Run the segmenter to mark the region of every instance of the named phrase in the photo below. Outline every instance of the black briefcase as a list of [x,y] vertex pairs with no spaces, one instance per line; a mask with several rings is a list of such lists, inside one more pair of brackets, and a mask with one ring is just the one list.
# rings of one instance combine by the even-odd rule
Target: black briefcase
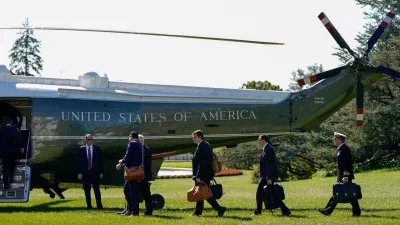
[[362,196],[361,189],[360,185],[353,183],[337,183],[333,185],[333,199],[338,203],[348,203],[355,200],[362,199]]
[[285,195],[283,186],[277,183],[273,183],[275,184],[272,186],[265,185],[263,188],[264,196],[264,200],[267,209],[275,209],[280,207],[280,202],[285,199]]
[[214,198],[216,199],[220,199],[222,197],[223,193],[222,184],[218,184],[215,179],[212,179],[212,181],[209,186],[213,195]]

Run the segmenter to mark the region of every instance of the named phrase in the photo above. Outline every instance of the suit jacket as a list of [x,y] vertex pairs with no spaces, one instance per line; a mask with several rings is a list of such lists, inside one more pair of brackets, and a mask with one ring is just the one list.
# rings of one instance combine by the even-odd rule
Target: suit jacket
[[352,163],[352,157],[350,149],[344,142],[338,149],[336,154],[337,158],[338,167],[337,176],[337,182],[342,182],[342,178],[347,177],[350,181],[354,179],[355,179],[354,174]]
[[192,179],[200,178],[203,181],[209,181],[214,177],[214,173],[212,167],[213,153],[211,145],[207,142],[203,141],[198,144],[198,145],[192,159]]
[[5,153],[16,153],[20,150],[19,149],[24,147],[24,145],[23,140],[19,131],[16,125],[12,125],[8,124],[3,127],[0,131],[0,152]]
[[143,144],[144,148],[144,165],[145,179],[148,180],[152,180],[152,155],[148,146],[144,145]]
[[278,176],[279,175],[278,173],[279,169],[278,168],[278,164],[275,152],[272,146],[268,143],[264,148],[260,159],[260,178],[267,180],[270,179],[274,181]]
[[142,164],[142,145],[139,141],[135,140],[128,144],[126,152],[122,160],[122,163],[126,165],[125,166],[129,167],[132,166],[138,166]]
[[[77,172],[83,175],[83,179],[85,179],[85,175],[87,175],[88,171],[88,164],[89,162],[85,144],[78,149],[77,156]],[[95,174],[103,174],[104,167],[103,162],[102,156],[101,149],[99,146],[93,145],[92,158],[92,167],[91,172]]]

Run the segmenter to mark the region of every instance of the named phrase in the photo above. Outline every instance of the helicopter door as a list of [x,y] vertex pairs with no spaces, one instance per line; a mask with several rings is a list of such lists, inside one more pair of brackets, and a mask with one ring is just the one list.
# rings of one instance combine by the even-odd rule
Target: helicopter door
[[8,189],[4,189],[3,176],[3,163],[1,163],[0,170],[0,174],[1,178],[0,183],[0,203],[5,202],[29,202],[29,197],[31,174],[31,170],[28,164],[28,160],[31,155],[31,131],[30,127],[31,121],[31,114],[32,110],[31,103],[31,99],[21,98],[1,98],[0,101],[5,101],[11,106],[19,110],[19,116],[18,121],[21,125],[20,130],[20,134],[23,140],[24,149],[24,153],[16,155],[16,159],[17,158],[13,176]]

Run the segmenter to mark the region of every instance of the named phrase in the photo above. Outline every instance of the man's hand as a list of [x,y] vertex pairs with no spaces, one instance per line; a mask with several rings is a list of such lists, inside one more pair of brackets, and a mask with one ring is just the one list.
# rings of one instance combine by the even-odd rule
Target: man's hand
[[82,178],[82,174],[78,174],[78,179],[81,180]]
[[103,174],[100,174],[100,179],[104,178],[103,177]]
[[120,170],[120,169],[122,165],[123,164],[119,162],[116,166],[116,170]]
[[345,183],[348,183],[348,177],[344,177],[343,179],[342,177],[342,181]]
[[24,153],[24,148],[20,148],[20,153]]
[[195,178],[197,179],[195,180],[197,184],[199,184],[201,180],[199,178]]
[[267,185],[272,185],[272,180],[270,179],[267,180]]

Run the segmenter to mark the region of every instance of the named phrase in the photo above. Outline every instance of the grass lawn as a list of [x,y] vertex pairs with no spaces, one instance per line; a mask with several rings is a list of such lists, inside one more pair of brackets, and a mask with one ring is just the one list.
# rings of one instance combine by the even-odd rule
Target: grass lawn
[[162,167],[166,167],[183,168],[192,168],[192,161],[164,161],[162,165]]
[[[288,217],[282,217],[279,210],[275,210],[273,215],[268,211],[264,211],[261,216],[251,216],[255,206],[255,198],[256,184],[250,184],[250,172],[246,171],[243,176],[218,177],[217,181],[223,184],[225,194],[219,202],[228,208],[224,217],[218,218],[216,212],[211,210],[209,204],[205,202],[205,210],[202,217],[188,217],[193,211],[195,203],[186,202],[186,192],[193,184],[190,179],[164,179],[155,181],[152,186],[152,192],[162,194],[166,201],[164,209],[155,211],[152,218],[142,216],[131,218],[116,215],[115,212],[124,207],[122,188],[101,188],[104,210],[86,210],[83,189],[70,189],[64,192],[67,199],[63,200],[50,198],[40,190],[31,191],[31,199],[29,203],[19,204],[0,204],[0,218],[1,224],[66,224],[70,225],[75,224],[172,224],[256,224],[372,224],[400,224],[400,171],[377,171],[366,173],[356,174],[356,182],[362,186],[363,198],[360,202],[362,216],[358,218],[351,218],[351,204],[340,204],[331,216],[327,217],[320,214],[314,209],[325,206],[332,192],[332,185],[336,178],[316,178],[311,180],[295,181],[282,183],[285,189],[286,198],[285,203],[292,211],[292,215]],[[139,205],[143,209],[144,203]]]

